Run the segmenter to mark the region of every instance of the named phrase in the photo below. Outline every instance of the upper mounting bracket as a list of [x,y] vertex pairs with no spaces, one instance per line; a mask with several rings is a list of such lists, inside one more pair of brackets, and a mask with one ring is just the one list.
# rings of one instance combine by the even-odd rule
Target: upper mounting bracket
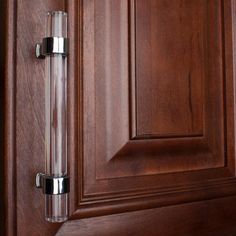
[[42,43],[37,43],[35,49],[36,57],[42,59],[46,58],[45,57],[45,56],[55,54],[62,54],[63,56],[67,56],[69,47],[68,47],[69,42],[68,38],[60,37],[46,37],[45,39],[44,37]]

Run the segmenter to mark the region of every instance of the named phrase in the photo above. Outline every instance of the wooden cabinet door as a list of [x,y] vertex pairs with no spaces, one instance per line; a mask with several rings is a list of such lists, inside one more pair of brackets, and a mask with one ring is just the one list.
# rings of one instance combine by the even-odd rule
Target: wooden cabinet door
[[[236,235],[235,123],[235,46],[236,4],[235,0],[70,0],[29,1],[24,0],[7,0],[1,5],[6,21],[1,22],[5,30],[4,39],[5,85],[4,162],[4,210],[3,229],[4,235],[33,236],[52,236],[94,235],[103,236],[129,235],[142,236],[193,236],[204,235],[225,236]],[[45,12],[50,10],[67,10],[69,17],[70,54],[68,60],[68,108],[68,124],[69,128],[68,141],[69,171],[71,178],[70,209],[70,220],[62,224],[52,224],[44,222],[44,206],[43,195],[34,186],[35,173],[44,169],[44,62],[35,58],[34,51],[35,43],[40,41],[45,31]]]

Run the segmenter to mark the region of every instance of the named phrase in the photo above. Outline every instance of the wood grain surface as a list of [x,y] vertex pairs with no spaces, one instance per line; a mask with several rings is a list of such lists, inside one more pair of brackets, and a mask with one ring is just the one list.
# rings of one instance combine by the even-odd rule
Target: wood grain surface
[[[0,71],[5,77],[0,83],[1,94],[0,99],[1,112],[0,116],[4,123],[4,127],[0,125],[0,139],[2,147],[0,158],[4,163],[0,168],[0,191],[4,191],[4,196],[0,198],[0,235],[8,236],[95,235],[145,235],[150,236],[201,235],[228,236],[236,234],[234,223],[236,219],[235,138],[235,46],[236,0],[193,1],[181,0],[78,0],[52,0],[48,1],[4,0],[0,4],[3,34],[3,44],[0,45],[1,59]],[[44,36],[45,28],[45,13],[51,10],[67,10],[69,18],[70,53],[68,59],[68,153],[71,182],[70,205],[70,220],[63,224],[47,224],[44,219],[44,195],[34,187],[35,172],[44,171],[44,78],[45,74],[44,61],[36,59],[34,53],[35,43],[40,42]]]
[[223,198],[215,200],[188,204],[155,209],[146,210],[119,214],[72,221],[65,223],[55,236],[75,236],[79,235],[86,236],[118,236],[122,235],[129,236],[177,236],[202,236],[200,235],[209,236],[231,236],[236,234],[235,224],[236,216],[235,208],[231,206],[235,204],[236,198],[233,197],[229,198]]

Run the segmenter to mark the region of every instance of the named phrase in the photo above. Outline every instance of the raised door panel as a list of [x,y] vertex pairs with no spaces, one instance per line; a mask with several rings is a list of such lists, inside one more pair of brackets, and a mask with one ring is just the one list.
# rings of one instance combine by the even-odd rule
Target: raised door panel
[[[214,189],[224,187],[224,183],[234,182],[234,138],[233,106],[232,47],[232,27],[231,10],[232,6],[230,1],[184,1],[142,0],[100,1],[81,1],[83,27],[81,31],[83,41],[81,49],[81,89],[80,111],[82,126],[80,137],[82,142],[81,159],[80,163],[83,167],[83,178],[79,192],[79,208],[77,212],[89,212],[95,204],[97,211],[107,209],[114,210],[111,204],[117,204],[115,210],[121,210],[126,198],[126,208],[135,209],[143,208],[146,203],[140,203],[140,199],[151,199],[158,204],[165,204],[170,190],[177,195],[169,202],[189,201],[202,198],[201,189],[211,185],[206,195],[213,197],[221,194]],[[188,193],[194,189],[200,190],[193,196]]]
[[[134,106],[136,113],[133,114],[135,124],[133,134],[133,138],[144,138],[188,137],[203,136],[204,83],[207,71],[207,46],[209,46],[208,38],[217,38],[215,43],[217,51],[214,51],[212,56],[217,53],[221,56],[221,27],[219,22],[221,18],[219,5],[209,9],[207,1],[151,1],[139,0],[134,2],[134,21],[131,26],[136,29],[133,33],[134,41],[133,40],[134,48],[133,49],[135,56],[132,63],[134,68],[133,73],[134,85],[136,85],[134,93]],[[218,80],[222,80],[221,61],[222,57],[216,57],[214,63],[218,67],[216,72]],[[216,20],[217,26],[213,31],[207,31]],[[208,14],[211,14],[212,20]]]

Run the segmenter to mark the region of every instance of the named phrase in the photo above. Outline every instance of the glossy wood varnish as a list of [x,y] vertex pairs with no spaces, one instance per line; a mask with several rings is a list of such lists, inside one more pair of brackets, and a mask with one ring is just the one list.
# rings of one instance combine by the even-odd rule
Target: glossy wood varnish
[[[146,235],[151,236],[174,235],[236,235],[234,224],[236,220],[235,196],[236,192],[235,166],[234,101],[234,48],[235,2],[227,0],[206,1],[202,0],[124,0],[16,1],[8,0],[3,6],[7,19],[5,23],[4,60],[5,65],[4,136],[4,202],[5,208],[4,235],[37,236],[65,235]],[[33,186],[35,173],[44,169],[44,62],[35,58],[34,51],[35,43],[41,41],[45,30],[45,12],[49,10],[67,10],[69,15],[70,54],[68,58],[68,109],[69,126],[68,143],[69,171],[71,178],[70,209],[71,219],[63,224],[49,224],[44,221],[44,199],[42,193]]]

